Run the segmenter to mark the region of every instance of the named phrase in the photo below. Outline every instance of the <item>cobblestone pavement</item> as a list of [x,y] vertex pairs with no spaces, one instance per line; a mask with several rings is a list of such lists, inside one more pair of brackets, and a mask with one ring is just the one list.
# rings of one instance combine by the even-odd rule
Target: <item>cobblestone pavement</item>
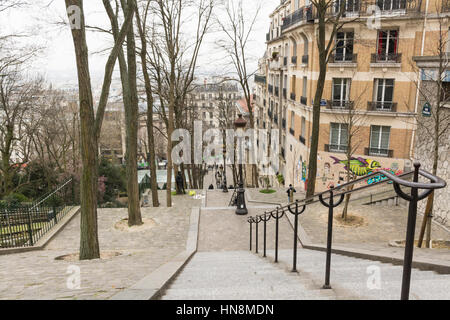
[[[101,251],[106,252],[112,250],[122,254],[111,259],[76,262],[56,261],[56,257],[77,252],[79,245],[79,222],[81,216],[77,215],[49,244],[45,250],[0,256],[0,299],[107,299],[122,289],[130,286],[141,279],[160,266],[168,261],[184,249],[188,233],[189,219],[192,207],[200,207],[202,201],[193,199],[187,196],[175,196],[174,200],[175,204],[173,208],[160,207],[156,209],[150,208],[142,208],[142,217],[152,219],[157,223],[154,228],[139,232],[125,232],[119,231],[114,228],[115,223],[127,217],[127,209],[102,209],[98,211],[99,237]],[[77,267],[81,270],[81,289],[75,290],[68,289],[67,282],[71,280]],[[161,202],[165,203],[164,192],[160,191]]]

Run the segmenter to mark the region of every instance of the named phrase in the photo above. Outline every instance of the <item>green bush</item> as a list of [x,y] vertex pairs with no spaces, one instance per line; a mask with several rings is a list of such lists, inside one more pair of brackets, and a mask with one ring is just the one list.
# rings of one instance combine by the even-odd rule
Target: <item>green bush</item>
[[280,175],[277,175],[277,179],[280,184],[284,185],[285,182],[284,177],[282,174],[278,174]]
[[20,193],[13,193],[3,198],[4,202],[8,203],[9,204],[16,204],[20,203],[29,202],[30,200],[24,195]]
[[103,196],[103,203],[112,202],[116,201],[117,192],[126,192],[126,171],[122,166],[113,164],[108,159],[102,158],[99,165],[99,177],[105,177],[105,192]]
[[276,192],[276,190],[270,189],[263,189],[259,191],[260,193],[267,194],[272,194]]

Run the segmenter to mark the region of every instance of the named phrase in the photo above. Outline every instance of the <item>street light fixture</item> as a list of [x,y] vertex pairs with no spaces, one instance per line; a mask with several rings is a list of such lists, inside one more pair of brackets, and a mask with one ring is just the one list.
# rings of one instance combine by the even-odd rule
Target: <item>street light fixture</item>
[[[248,211],[246,207],[245,198],[245,193],[243,179],[242,158],[241,156],[240,158],[239,169],[239,187],[237,191],[237,198],[236,202],[237,204],[237,208],[235,213],[238,215],[244,215],[248,214]],[[239,114],[237,119],[235,120],[234,125],[236,129],[244,129],[246,126],[247,122],[242,116],[242,114]],[[242,152],[241,147],[240,150]]]

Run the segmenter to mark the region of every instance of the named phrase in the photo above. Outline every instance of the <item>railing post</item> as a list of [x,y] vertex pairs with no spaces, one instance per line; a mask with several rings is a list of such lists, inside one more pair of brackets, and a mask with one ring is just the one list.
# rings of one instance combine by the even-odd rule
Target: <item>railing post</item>
[[266,231],[267,227],[266,229],[266,223],[267,221],[266,216],[263,221],[264,223],[264,236],[263,251],[263,257],[266,257]]
[[331,289],[330,282],[331,257],[332,243],[332,235],[334,211],[333,196],[333,189],[331,188],[330,194],[328,220],[327,245],[326,258],[326,268],[325,283],[323,287],[325,289]]
[[275,263],[279,262],[278,261],[278,245],[279,239],[278,241],[279,233],[279,214],[277,209],[276,214],[276,222],[275,239]]
[[252,221],[253,220],[249,219],[250,231],[250,251],[252,251]]
[[28,224],[28,232],[31,246],[35,245],[34,244],[33,237],[32,223],[32,219],[31,214],[29,208],[27,208]]
[[299,211],[299,207],[298,200],[296,200],[295,207],[295,211],[293,211],[289,205],[288,209],[294,216],[294,238],[293,259],[293,265],[292,272],[297,272],[297,267],[296,269],[297,263],[297,253],[298,233],[298,216],[305,211],[306,207],[306,205],[304,205],[301,211]]
[[[402,283],[401,296],[401,300],[408,300],[409,298],[410,287],[411,273],[413,254],[414,246],[414,238],[416,222],[417,211],[418,195],[418,188],[411,188],[411,199],[409,204],[408,217],[406,239],[405,249],[403,270]],[[414,182],[418,182],[420,165],[419,163],[414,164],[415,169],[414,174]]]
[[258,219],[259,219],[257,215],[256,218],[256,223],[255,221],[256,227],[255,233],[256,235],[255,242],[256,244],[255,243],[256,251],[254,252],[258,253],[258,225],[259,223]]
[[321,194],[319,197],[320,202],[329,209],[328,214],[328,224],[327,239],[326,262],[325,283],[322,289],[331,289],[330,280],[331,261],[332,245],[332,237],[334,212],[334,208],[340,205],[344,199],[345,195],[341,195],[339,200],[335,204],[334,199],[334,194],[333,189],[334,189],[333,185],[330,189],[330,195],[328,204],[325,202]]

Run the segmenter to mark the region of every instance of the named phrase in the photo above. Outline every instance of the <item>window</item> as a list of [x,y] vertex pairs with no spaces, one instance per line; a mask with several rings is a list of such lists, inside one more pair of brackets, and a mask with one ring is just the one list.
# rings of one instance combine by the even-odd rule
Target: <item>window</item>
[[347,151],[348,139],[348,126],[347,124],[339,123],[331,123],[330,126],[331,127],[330,134],[330,140],[329,151],[332,152],[345,152]]
[[295,125],[295,112],[293,111],[291,111],[290,126],[291,129],[294,129]]
[[213,112],[209,112],[209,116],[211,120],[213,117]]
[[375,79],[375,108],[379,110],[391,110],[393,105],[393,95],[394,83],[394,79]]
[[353,45],[354,33],[352,32],[338,32],[336,36],[336,45],[335,56],[334,60],[337,61],[343,62],[344,61],[353,61]]
[[381,30],[378,32],[377,53],[377,60],[381,61],[385,61],[394,60],[397,54],[398,46],[398,30]]
[[406,0],[377,0],[377,5],[380,9],[382,11],[401,10],[405,9],[406,7]]
[[[359,10],[359,0],[346,0],[344,6],[345,12],[358,12]],[[342,3],[345,0],[339,0],[335,1],[335,13],[339,13]]]
[[389,153],[390,131],[390,126],[377,126],[373,125],[375,126],[371,126],[370,145],[369,155],[374,155],[387,156]]
[[333,95],[332,104],[333,107],[345,107],[346,103],[349,100],[350,84],[351,79],[347,78],[333,78],[333,82],[332,95]]
[[304,137],[305,137],[306,133],[306,119],[303,115],[301,118],[301,136]]
[[302,96],[305,97],[307,96],[307,77],[305,77],[307,76],[303,77],[303,83],[302,92]]

